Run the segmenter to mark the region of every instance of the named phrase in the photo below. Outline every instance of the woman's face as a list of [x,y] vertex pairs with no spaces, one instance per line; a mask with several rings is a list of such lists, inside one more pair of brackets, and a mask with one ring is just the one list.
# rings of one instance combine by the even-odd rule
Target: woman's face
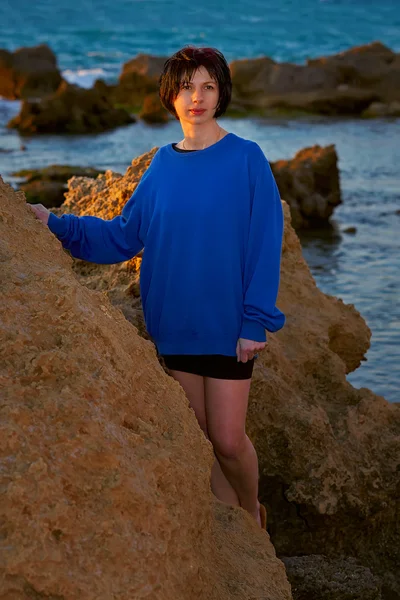
[[[193,74],[193,79],[189,82],[182,81],[180,91],[174,102],[174,106],[180,121],[187,121],[193,124],[200,123],[211,120],[214,116],[219,98],[219,90],[218,83],[214,81],[208,72],[204,67],[199,67]],[[196,114],[191,109],[201,109],[203,112]]]

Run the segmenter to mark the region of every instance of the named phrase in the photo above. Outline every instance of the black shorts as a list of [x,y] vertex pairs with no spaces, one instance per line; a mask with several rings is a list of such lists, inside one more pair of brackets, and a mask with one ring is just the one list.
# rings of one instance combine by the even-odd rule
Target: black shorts
[[255,358],[249,360],[245,363],[237,361],[237,357],[217,354],[211,355],[161,355],[168,369],[177,370],[189,373],[221,379],[239,380],[251,378],[254,365]]

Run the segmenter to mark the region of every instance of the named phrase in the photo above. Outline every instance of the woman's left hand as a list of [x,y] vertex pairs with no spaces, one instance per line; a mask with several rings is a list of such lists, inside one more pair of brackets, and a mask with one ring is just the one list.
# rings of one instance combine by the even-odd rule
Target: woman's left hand
[[237,360],[245,363],[253,358],[257,351],[265,348],[267,342],[259,342],[242,338],[239,338],[236,348]]

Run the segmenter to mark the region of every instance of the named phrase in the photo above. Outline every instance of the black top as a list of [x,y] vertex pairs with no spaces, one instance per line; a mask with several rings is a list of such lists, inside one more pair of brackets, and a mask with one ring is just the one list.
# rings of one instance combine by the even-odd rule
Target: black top
[[195,149],[191,149],[193,150],[187,149],[189,150],[179,148],[177,147],[177,143],[173,143],[172,145],[174,150],[178,152],[183,152],[183,153],[187,152],[191,152],[198,151]]

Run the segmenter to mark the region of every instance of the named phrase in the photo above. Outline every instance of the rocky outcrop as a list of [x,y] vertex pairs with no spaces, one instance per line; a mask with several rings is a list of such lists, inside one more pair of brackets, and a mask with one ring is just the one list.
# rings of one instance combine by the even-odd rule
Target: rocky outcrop
[[[361,565],[383,580],[382,598],[392,599],[400,592],[400,581],[397,567],[400,544],[400,509],[397,499],[400,495],[400,404],[391,404],[366,388],[356,389],[347,382],[346,376],[361,364],[370,345],[371,331],[353,305],[347,305],[339,298],[324,294],[318,289],[301,252],[300,242],[291,225],[289,206],[284,201],[285,223],[280,290],[277,305],[287,316],[286,326],[275,334],[268,334],[268,345],[259,355],[254,368],[248,411],[247,430],[257,449],[260,469],[260,495],[268,507],[269,531],[280,556],[323,554],[330,559],[343,557],[356,558]],[[155,153],[154,149],[136,159],[123,177],[108,173],[93,180],[78,178],[70,179],[66,202],[58,211],[91,214],[110,219],[120,213]],[[136,327],[143,338],[148,339],[140,303],[139,278],[141,259],[141,253],[132,260],[118,265],[96,265],[74,260],[74,269],[80,281],[90,288],[103,291]]]
[[8,123],[8,127],[18,129],[21,134],[58,133],[84,134],[104,131],[135,122],[135,118],[123,108],[114,108],[107,97],[95,86],[89,90],[63,81],[54,94],[47,96],[38,102],[28,101],[23,102],[20,113]]
[[[149,54],[139,53],[138,55],[124,64],[113,96],[115,102],[134,107],[142,107],[144,101],[146,96],[156,93],[158,96],[158,80],[168,57],[147,55]],[[164,109],[163,109],[166,115],[170,114]]]
[[57,65],[57,60],[55,55],[46,44],[42,44],[35,47],[27,48],[20,48],[12,52],[2,49],[0,51],[0,96],[11,100],[20,99],[39,98],[52,93],[56,90],[62,81],[62,77]]
[[355,47],[335,55],[307,60],[306,65],[279,63],[267,57],[236,60],[230,63],[233,86],[232,104],[237,106],[256,110],[292,109],[328,115],[362,115],[372,103],[380,102],[386,104],[400,99],[400,56],[379,42],[375,42],[363,46]]
[[357,560],[350,558],[332,559],[318,555],[283,558],[287,573],[292,586],[293,600],[381,600],[382,584],[378,577],[374,576],[369,569],[359,564]]
[[142,108],[139,114],[139,118],[148,123],[165,123],[170,120],[169,113],[165,109],[161,103],[160,98],[158,92],[155,92],[146,96],[144,99]]
[[293,159],[276,161],[271,163],[271,167],[278,185],[281,196],[289,204],[292,224],[295,229],[306,229],[319,226],[328,222],[335,208],[342,202],[341,197],[339,172],[337,164],[338,159],[334,144],[323,148],[317,145],[300,150]]
[[25,169],[18,171],[12,173],[13,177],[22,177],[26,180],[18,185],[18,189],[22,190],[25,194],[26,200],[30,203],[40,203],[48,208],[57,207],[63,203],[65,199],[64,195],[67,188],[67,181],[74,176],[94,178],[105,172],[89,167],[84,167],[65,165],[53,165],[40,169]]
[[97,600],[145,598],[168,600],[206,599],[213,600],[247,600],[252,597],[273,600],[292,599],[283,564],[277,558],[267,535],[246,511],[220,503],[211,495],[209,478],[214,455],[179,384],[159,367],[153,345],[139,336],[137,331],[105,297],[80,285],[71,270],[72,261],[51,234],[26,207],[24,195],[3,184],[0,177],[0,253],[2,280],[0,304],[1,472],[0,568],[1,594],[3,598],[67,598],[71,600]]

